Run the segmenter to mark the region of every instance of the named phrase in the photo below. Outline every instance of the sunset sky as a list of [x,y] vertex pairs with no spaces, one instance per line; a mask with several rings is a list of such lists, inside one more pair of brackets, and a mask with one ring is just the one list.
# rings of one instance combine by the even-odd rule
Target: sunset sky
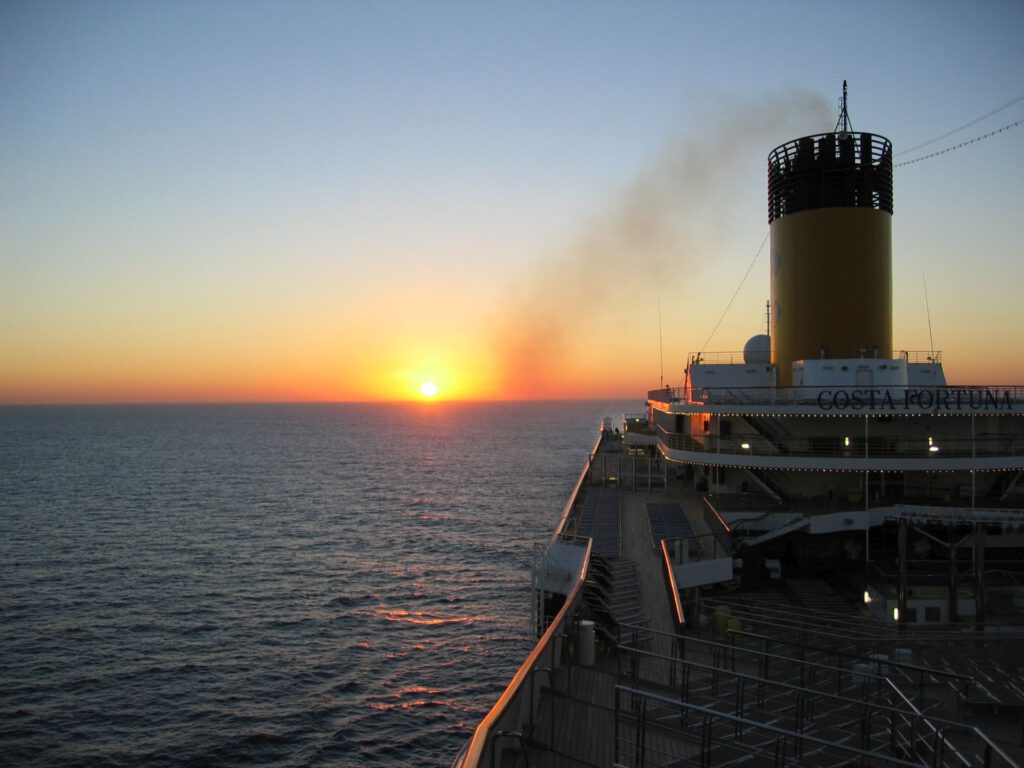
[[[448,399],[642,398],[661,381],[679,385],[688,352],[737,350],[763,328],[768,288],[767,232],[765,173],[767,152],[787,139],[833,129],[843,79],[849,80],[852,127],[890,137],[899,163],[949,147],[1024,119],[1024,4],[1017,2],[350,2],[278,1],[6,2],[0,4],[0,403],[410,399],[429,381]],[[948,380],[961,384],[1024,384],[1024,124],[950,153],[896,168],[893,254],[896,349],[942,349]]]

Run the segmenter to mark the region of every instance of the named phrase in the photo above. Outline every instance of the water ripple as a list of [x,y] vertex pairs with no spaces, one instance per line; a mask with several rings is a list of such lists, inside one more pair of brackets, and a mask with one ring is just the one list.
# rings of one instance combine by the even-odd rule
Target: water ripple
[[528,570],[533,545],[545,540],[582,463],[600,416],[623,411],[622,403],[399,406],[165,406],[0,408],[0,751],[6,764],[32,766],[360,765],[446,765],[502,690],[527,650]]

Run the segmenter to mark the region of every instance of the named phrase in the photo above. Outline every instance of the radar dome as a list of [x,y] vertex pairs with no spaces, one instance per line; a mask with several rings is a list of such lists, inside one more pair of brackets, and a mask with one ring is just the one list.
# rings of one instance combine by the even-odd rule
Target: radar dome
[[755,364],[757,363],[766,364],[770,362],[770,337],[765,334],[760,334],[755,336],[748,340],[743,349],[743,356],[745,364]]

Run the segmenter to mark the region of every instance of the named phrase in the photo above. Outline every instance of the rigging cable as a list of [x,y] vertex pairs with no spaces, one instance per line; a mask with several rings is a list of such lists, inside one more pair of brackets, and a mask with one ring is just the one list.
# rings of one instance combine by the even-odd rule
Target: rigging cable
[[910,165],[928,159],[957,150],[966,146],[983,140],[1018,126],[1024,123],[1024,118],[1023,118],[990,132],[939,151],[935,152],[910,160],[893,164],[894,168]]
[[895,157],[913,152],[924,147],[946,138],[958,132],[974,125],[1002,111],[1024,99],[1024,95],[1021,95],[1008,103],[957,128],[951,130],[939,136],[907,149],[900,152],[895,153]]
[[746,272],[743,276],[737,288],[717,322],[706,340],[702,346],[698,355],[703,353],[709,343],[734,302],[744,283],[758,259],[770,234],[770,229],[757,251]]

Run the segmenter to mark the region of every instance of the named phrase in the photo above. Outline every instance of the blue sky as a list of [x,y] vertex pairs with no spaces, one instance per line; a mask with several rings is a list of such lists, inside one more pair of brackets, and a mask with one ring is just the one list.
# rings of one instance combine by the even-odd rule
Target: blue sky
[[[679,379],[685,354],[702,346],[766,234],[764,166],[768,150],[789,138],[832,128],[842,80],[849,80],[853,127],[889,136],[900,153],[1024,95],[1024,6],[1019,3],[525,2],[9,2],[0,11],[0,351],[9,362],[0,400],[21,399],[55,377],[93,382],[77,396],[86,400],[120,380],[125,391],[160,364],[197,371],[182,397],[203,397],[202,376],[241,381],[292,365],[315,377],[319,360],[332,349],[356,366],[391,365],[368,354],[355,340],[383,349],[411,338],[421,347],[459,347],[459,357],[482,358],[503,334],[486,330],[526,315],[580,264],[574,255],[641,189],[667,210],[678,205],[679,254],[648,270],[644,250],[623,247],[610,285],[645,284],[594,320],[650,379],[657,342],[655,297],[663,301],[667,365]],[[897,170],[894,251],[897,348],[924,349],[929,344],[922,283],[927,276],[935,346],[944,350],[951,379],[1024,377],[1019,348],[1024,137],[1024,126],[948,155]],[[762,254],[709,348],[737,349],[760,328],[769,272]],[[677,151],[699,159],[735,126],[735,154],[708,172],[703,189],[663,190],[660,167]],[[1024,117],[1024,101],[919,153],[941,149]],[[339,362],[317,392],[349,391]],[[578,296],[554,320],[570,324],[586,307]],[[569,341],[564,354],[593,373],[579,342]],[[611,383],[593,395],[622,393]]]

